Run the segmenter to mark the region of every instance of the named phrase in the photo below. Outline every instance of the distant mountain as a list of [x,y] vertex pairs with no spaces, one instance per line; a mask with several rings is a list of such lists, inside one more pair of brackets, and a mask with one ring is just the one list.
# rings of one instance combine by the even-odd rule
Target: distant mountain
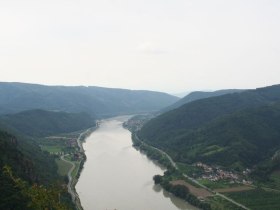
[[71,132],[85,129],[91,127],[95,126],[95,121],[89,114],[83,113],[71,113],[50,111],[40,110],[30,110],[24,111],[19,113],[0,116],[0,124],[5,125],[6,128],[10,128],[28,136],[39,137],[47,136],[56,134],[63,133]]
[[164,112],[172,110],[177,108],[183,105],[191,102],[197,100],[212,97],[223,95],[231,93],[240,92],[244,91],[245,90],[233,89],[226,89],[224,90],[219,90],[211,92],[199,91],[192,92],[187,95],[181,99],[170,106],[167,107],[163,109]]
[[32,84],[18,83],[6,83],[2,82],[0,85],[0,114],[16,113],[22,111],[34,109],[55,110],[69,112],[86,112],[92,115],[99,116],[107,116],[114,115],[135,113],[156,111],[172,104],[178,100],[178,98],[165,93],[149,91],[119,89],[96,87],[91,86],[91,87],[78,86],[74,87],[60,86],[48,86]]
[[165,113],[151,120],[145,124],[138,134],[141,139],[170,153],[172,157],[178,161],[187,162],[201,161],[223,165],[227,167],[233,167],[240,168],[253,165],[270,158],[280,149],[280,84],[274,86],[230,94],[198,100],[186,104],[177,109]]
[[191,92],[182,92],[178,93],[175,93],[171,94],[177,97],[182,98],[189,94]]

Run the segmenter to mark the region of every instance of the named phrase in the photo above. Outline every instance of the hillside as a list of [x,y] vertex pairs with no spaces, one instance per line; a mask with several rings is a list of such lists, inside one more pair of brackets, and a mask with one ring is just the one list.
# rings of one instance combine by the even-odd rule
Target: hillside
[[140,138],[155,146],[162,148],[167,151],[178,161],[186,162],[201,161],[218,164],[230,167],[240,167],[251,166],[260,162],[265,159],[270,158],[279,148],[280,130],[280,109],[279,105],[280,99],[280,85],[237,93],[199,100],[186,104],[179,108],[158,116],[145,124],[139,133]]
[[92,117],[85,113],[73,113],[59,112],[40,110],[27,110],[29,111],[24,111],[16,114],[12,114],[6,115],[0,117],[0,123],[8,128],[15,130],[19,132],[28,136],[40,137],[47,136],[55,134],[71,132],[85,129],[91,127],[95,126],[95,121]]
[[0,114],[16,113],[22,111],[34,109],[54,110],[77,113],[78,112],[85,112],[97,116],[107,116],[114,115],[135,113],[156,111],[172,104],[178,100],[178,98],[164,93],[151,91],[133,90],[107,88],[78,86],[74,87],[60,86],[48,86],[32,84],[18,83],[8,83],[0,82]]
[[[0,184],[0,189],[1,193],[0,200],[0,209],[37,209],[27,206],[32,203],[43,202],[43,197],[39,200],[31,200],[30,193],[40,193],[33,197],[42,196],[49,196],[48,191],[44,191],[42,187],[36,187],[42,185],[47,189],[50,190],[52,186],[59,186],[62,192],[63,190],[60,185],[64,183],[62,177],[59,177],[57,173],[57,168],[53,158],[46,153],[42,152],[35,142],[29,139],[24,139],[21,137],[16,137],[4,131],[0,131]],[[4,166],[10,167],[12,173],[15,178],[20,178],[15,182],[10,175],[5,173]],[[21,183],[22,181],[26,182],[25,188],[23,191],[23,185],[18,185],[15,183],[20,181]],[[58,195],[55,191],[51,191],[54,193],[53,196]],[[65,199],[66,191],[62,197]],[[41,188],[43,191],[39,192]],[[32,185],[36,183],[38,185]],[[69,207],[67,208],[71,209],[73,208]],[[71,202],[68,203],[72,205]]]
[[164,112],[172,110],[177,108],[183,105],[191,102],[194,101],[201,99],[213,97],[227,94],[232,93],[241,92],[245,90],[233,89],[226,89],[224,90],[219,90],[211,92],[199,91],[192,92],[187,95],[181,99],[170,106],[163,109]]

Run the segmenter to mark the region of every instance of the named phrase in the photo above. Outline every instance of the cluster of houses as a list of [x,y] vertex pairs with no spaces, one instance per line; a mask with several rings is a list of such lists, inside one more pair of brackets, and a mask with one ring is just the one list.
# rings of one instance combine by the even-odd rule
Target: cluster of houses
[[136,131],[141,129],[141,128],[143,124],[143,119],[134,119],[132,120],[128,120],[128,121],[124,123],[124,127],[127,127],[129,129],[136,130]]
[[[226,171],[218,167],[210,166],[206,164],[200,162],[193,164],[196,166],[203,169],[204,173],[202,174],[200,178],[209,180],[211,181],[228,180],[230,184],[236,183],[240,183],[250,185],[252,184],[252,182],[244,179],[239,175],[235,173],[230,171]],[[247,169],[243,171],[243,175],[248,175],[246,174],[250,173],[250,169]]]
[[67,141],[67,146],[70,147],[74,147],[79,146],[77,144],[77,140],[75,139],[71,139]]

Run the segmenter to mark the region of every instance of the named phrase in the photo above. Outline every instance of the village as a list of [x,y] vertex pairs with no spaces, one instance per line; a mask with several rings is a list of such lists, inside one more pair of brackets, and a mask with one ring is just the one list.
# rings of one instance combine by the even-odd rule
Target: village
[[200,162],[193,164],[193,165],[202,169],[204,171],[203,172],[198,179],[204,179],[215,182],[222,180],[227,180],[231,184],[237,183],[236,184],[252,185],[253,183],[252,181],[246,180],[245,176],[249,174],[252,171],[249,169],[247,169],[242,172],[242,174],[237,174],[236,172],[228,171],[224,170],[217,166],[210,166],[206,164]]

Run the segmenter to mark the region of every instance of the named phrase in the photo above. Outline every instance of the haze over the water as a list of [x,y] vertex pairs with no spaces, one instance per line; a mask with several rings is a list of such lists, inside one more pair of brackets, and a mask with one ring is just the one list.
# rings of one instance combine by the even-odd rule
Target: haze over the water
[[74,0],[1,0],[0,5],[0,69],[1,81],[14,81],[46,84],[75,85],[89,85],[135,89],[147,89],[171,92],[179,92],[198,89],[252,88],[280,83],[280,0],[236,0],[232,1],[216,0],[177,0],[173,1],[157,0],[144,0],[140,1],[132,0],[86,0],[82,1]]

